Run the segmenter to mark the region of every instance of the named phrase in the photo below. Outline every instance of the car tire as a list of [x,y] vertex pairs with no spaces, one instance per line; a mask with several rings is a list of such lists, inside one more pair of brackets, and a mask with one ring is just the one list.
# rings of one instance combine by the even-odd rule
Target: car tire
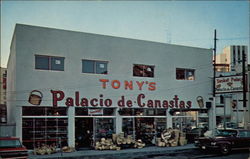
[[228,155],[230,153],[231,149],[230,145],[226,144],[222,144],[220,147],[220,152],[224,155]]

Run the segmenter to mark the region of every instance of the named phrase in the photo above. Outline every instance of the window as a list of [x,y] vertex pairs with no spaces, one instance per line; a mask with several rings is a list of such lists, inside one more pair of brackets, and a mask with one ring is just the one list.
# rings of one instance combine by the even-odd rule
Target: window
[[106,74],[108,73],[107,68],[107,66],[108,62],[101,61],[87,60],[82,60],[82,73],[86,73],[101,74]]
[[176,79],[179,80],[195,80],[195,70],[193,69],[186,69],[176,68]]
[[224,96],[220,95],[220,104],[224,104]]
[[240,50],[240,46],[237,46],[238,50],[238,63],[241,63],[241,59]]
[[154,66],[145,65],[135,64],[134,63],[133,70],[133,76],[144,77],[154,77]]
[[239,137],[248,137],[249,139],[250,135],[250,131],[246,130],[241,130],[243,131],[239,131]]
[[234,66],[236,63],[236,59],[235,46],[233,46],[233,62]]
[[59,57],[47,56],[39,55],[35,55],[35,69],[47,70],[64,71],[64,57]]

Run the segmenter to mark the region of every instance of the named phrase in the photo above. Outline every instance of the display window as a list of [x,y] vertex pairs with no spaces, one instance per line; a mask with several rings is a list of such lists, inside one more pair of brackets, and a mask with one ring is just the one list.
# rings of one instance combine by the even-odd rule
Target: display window
[[37,148],[42,146],[43,145],[55,146],[59,147],[68,145],[67,144],[67,133],[68,122],[67,118],[23,118],[22,123],[22,134],[23,144],[29,149]]
[[82,117],[84,118],[79,117],[75,119],[75,134],[76,148],[89,148],[93,147],[95,142],[98,141],[100,141],[101,138],[112,138],[112,134],[115,134],[115,119],[111,118],[107,118],[91,117]]
[[136,139],[141,139],[146,145],[150,145],[154,144],[155,138],[155,129],[154,118],[135,118],[135,127]]
[[130,135],[135,136],[134,131],[135,133],[135,127],[134,118],[123,118],[122,123],[122,133],[123,131],[125,136],[126,136]]
[[156,130],[156,137],[161,137],[161,133],[166,129],[167,129],[167,121],[166,120],[168,119],[164,118],[155,118]]
[[136,117],[132,118],[123,118],[122,123],[122,131],[123,131],[125,136],[130,135],[131,135],[136,139],[140,139],[145,143],[148,145],[152,145],[155,143],[156,137],[160,137],[161,133],[167,128],[167,123],[166,118],[160,118],[154,117],[156,118],[148,117]]
[[115,134],[115,119],[111,118],[95,118],[94,120],[95,124],[94,131],[94,139],[97,141],[101,139],[102,138],[112,138],[112,134]]

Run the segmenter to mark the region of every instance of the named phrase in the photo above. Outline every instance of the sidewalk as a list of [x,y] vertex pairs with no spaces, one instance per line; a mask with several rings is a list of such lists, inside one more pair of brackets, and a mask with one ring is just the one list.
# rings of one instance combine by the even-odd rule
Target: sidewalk
[[194,149],[196,147],[192,144],[186,144],[188,145],[173,147],[159,147],[155,146],[147,147],[140,149],[126,149],[117,151],[115,150],[102,150],[104,151],[96,150],[85,150],[77,151],[69,153],[62,153],[58,152],[54,154],[46,155],[36,155],[30,154],[29,158],[32,159],[46,159],[44,158],[55,159],[61,158],[68,159],[84,159],[82,158],[90,159],[103,158],[101,159],[107,158],[111,159],[122,158],[127,159],[130,157],[135,157],[144,155],[161,154],[168,154],[173,153],[177,151],[181,151],[190,149]]

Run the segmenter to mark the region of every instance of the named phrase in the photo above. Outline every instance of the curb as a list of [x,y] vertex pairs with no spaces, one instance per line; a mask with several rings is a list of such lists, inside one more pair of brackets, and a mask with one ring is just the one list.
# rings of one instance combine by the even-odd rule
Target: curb
[[176,152],[186,151],[187,150],[196,149],[196,147],[190,145],[188,146],[168,147],[155,147],[157,146],[148,147],[140,149],[128,149],[117,151],[113,150],[106,150],[102,151],[94,150],[86,150],[78,151],[70,153],[62,153],[58,152],[54,154],[40,156],[42,155],[32,155],[28,158],[33,159],[56,159],[60,158],[67,159],[81,159],[85,158],[90,159],[96,159],[97,157],[104,158],[115,159],[119,158],[121,159],[131,157],[136,158],[149,155],[158,155],[162,154],[167,155],[176,154]]

